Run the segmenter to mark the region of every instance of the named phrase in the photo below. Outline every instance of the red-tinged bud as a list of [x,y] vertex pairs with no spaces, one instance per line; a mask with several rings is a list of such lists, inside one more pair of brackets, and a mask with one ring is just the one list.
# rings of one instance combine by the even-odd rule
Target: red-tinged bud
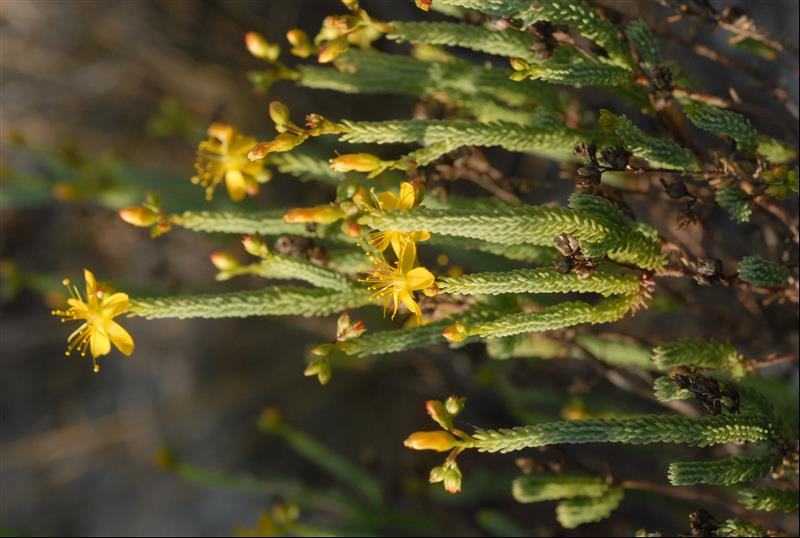
[[150,208],[145,206],[133,206],[120,209],[118,213],[121,219],[127,223],[139,227],[148,227],[157,223],[160,217],[158,213]]
[[306,127],[310,130],[309,134],[313,136],[333,134],[338,134],[343,132],[344,127],[333,122],[321,115],[312,113],[306,116]]
[[172,226],[172,223],[166,220],[161,220],[156,224],[152,227],[150,232],[151,238],[156,238],[170,231]]
[[437,400],[428,400],[426,403],[426,410],[430,417],[445,430],[450,430],[453,428],[452,417],[445,407],[443,403]]
[[359,187],[357,191],[352,195],[352,200],[360,210],[367,210],[372,209],[372,205],[373,201],[368,190],[363,187]]
[[514,71],[525,71],[531,66],[526,62],[519,58],[511,58],[509,61],[510,65]]
[[467,328],[464,324],[460,323],[456,323],[445,328],[442,333],[443,337],[450,342],[460,342],[464,340],[469,336],[469,332]]
[[348,237],[353,238],[360,238],[362,234],[362,229],[360,225],[356,221],[350,220],[345,220],[342,224],[342,230],[344,234]]
[[294,55],[305,59],[315,52],[315,47],[310,40],[307,34],[303,31],[299,29],[292,29],[286,34],[287,41],[292,45],[291,52]]
[[259,143],[250,150],[248,154],[248,159],[252,161],[262,159],[272,152],[287,152],[304,142],[307,137],[302,135],[295,135],[287,133],[283,133],[276,136],[273,140]]
[[291,121],[288,107],[283,103],[279,101],[272,101],[269,105],[269,115],[273,122],[278,126],[282,126]]
[[341,315],[337,321],[336,341],[341,342],[353,339],[359,337],[366,329],[362,320],[352,324],[349,316],[346,312]]
[[405,447],[415,450],[432,450],[440,452],[448,451],[454,447],[456,443],[456,439],[448,432],[439,430],[440,431],[420,431],[412,433],[404,442]]
[[458,415],[462,411],[464,407],[466,402],[466,398],[452,395],[446,399],[444,405],[448,412],[454,417]]
[[335,30],[340,34],[346,32],[352,28],[357,21],[352,15],[331,15],[324,18],[322,24],[323,28]]
[[263,409],[258,418],[258,426],[261,430],[270,431],[280,428],[283,424],[282,415],[279,409],[271,407]]
[[[337,335],[341,333],[349,327],[351,323],[350,317],[347,312],[343,312],[337,320]],[[338,340],[338,335],[337,338]]]
[[264,37],[264,36],[256,32],[248,32],[245,36],[246,45],[249,51],[254,57],[270,62],[275,62],[278,58],[280,54],[280,46],[276,44],[270,44]]
[[430,286],[425,288],[422,290],[425,296],[430,297],[434,297],[438,295],[439,291],[438,287],[435,283]]
[[460,493],[462,481],[462,474],[460,470],[457,466],[453,465],[445,473],[443,481],[445,490],[452,494]]
[[329,204],[325,204],[306,208],[293,208],[284,215],[282,220],[286,223],[310,223],[329,224],[337,221],[344,217],[344,212],[337,207]]
[[242,244],[245,250],[250,254],[258,257],[265,258],[269,256],[269,249],[264,243],[260,236],[254,235],[248,235],[242,238]]
[[213,265],[220,271],[227,271],[238,267],[239,263],[234,256],[227,252],[222,251],[218,251],[211,254],[210,258]]
[[358,172],[370,172],[381,167],[385,163],[381,159],[374,155],[366,153],[355,153],[349,154],[341,155],[329,161],[331,168],[336,171],[341,172],[357,171]]
[[349,49],[349,43],[346,37],[342,36],[332,40],[323,45],[317,57],[319,63],[329,63],[345,52]]
[[422,10],[426,12],[427,12],[431,9],[432,5],[432,0],[415,0],[416,6],[417,7]]

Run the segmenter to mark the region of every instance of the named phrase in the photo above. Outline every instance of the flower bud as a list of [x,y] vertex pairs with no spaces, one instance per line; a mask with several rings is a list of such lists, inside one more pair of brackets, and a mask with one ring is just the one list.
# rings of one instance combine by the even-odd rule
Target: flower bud
[[165,220],[161,220],[151,228],[150,233],[151,238],[156,238],[170,231],[172,226],[171,222]]
[[526,71],[530,67],[528,63],[523,60],[519,58],[511,58],[509,61],[510,65],[514,71]]
[[344,212],[337,207],[329,204],[324,204],[307,208],[293,208],[284,215],[282,220],[286,223],[312,223],[329,224],[337,221],[344,217]]
[[248,159],[252,161],[262,159],[272,152],[287,152],[304,142],[307,137],[303,135],[295,135],[287,133],[283,133],[276,136],[273,140],[269,141],[261,142],[251,149],[248,153]]
[[349,49],[349,43],[346,37],[342,36],[332,40],[323,45],[317,57],[319,63],[328,63],[332,61],[340,55]]
[[462,411],[464,407],[466,402],[466,398],[452,395],[446,399],[444,405],[447,410],[451,415],[455,417]]
[[432,0],[415,0],[416,7],[426,12],[430,10],[432,5]]
[[427,287],[422,290],[424,295],[428,297],[433,297],[437,296],[439,292],[439,288],[438,287],[434,282],[431,286]]
[[332,134],[338,134],[342,132],[343,128],[342,126],[331,121],[321,115],[312,113],[306,116],[306,127],[310,130],[309,135],[314,136]]
[[296,28],[287,32],[286,37],[288,42],[292,45],[291,52],[294,55],[302,58],[306,58],[314,52],[315,48],[308,36],[305,32]]
[[370,172],[382,166],[383,162],[381,159],[374,155],[366,153],[355,153],[349,154],[341,155],[329,161],[331,168],[336,171],[341,172],[357,171],[358,172]]
[[453,428],[452,415],[448,412],[443,403],[437,400],[428,400],[426,403],[426,410],[430,417],[445,430],[450,430]]
[[362,334],[366,330],[363,321],[359,321],[355,323],[351,323],[351,320],[347,312],[343,312],[337,321],[336,341],[340,342],[356,338]]
[[280,54],[280,46],[277,44],[270,44],[264,37],[264,36],[256,32],[248,32],[245,36],[246,45],[249,51],[254,57],[271,62],[275,62],[278,58]]
[[304,371],[304,376],[312,376],[316,375],[320,384],[325,385],[329,382],[332,376],[332,372],[328,358],[318,357],[317,358],[313,358]]
[[271,101],[269,105],[269,115],[276,126],[282,126],[290,122],[290,115],[288,107],[283,103],[279,101]]
[[326,357],[335,351],[336,347],[334,344],[327,343],[329,344],[321,344],[311,349],[311,354],[320,357]]
[[247,253],[257,257],[264,258],[269,257],[269,250],[259,235],[248,235],[242,238],[242,244]]
[[121,219],[127,223],[139,227],[148,227],[154,225],[160,218],[158,213],[150,208],[141,205],[120,209],[118,213]]
[[360,238],[362,234],[362,230],[360,225],[356,221],[350,220],[346,220],[342,222],[342,230],[344,234],[348,237],[353,238]]
[[469,336],[469,332],[467,328],[464,324],[460,323],[456,323],[449,326],[443,330],[442,334],[444,338],[450,342],[460,342],[464,340]]
[[445,472],[443,481],[445,490],[452,494],[460,493],[462,481],[462,474],[458,466],[454,465]]
[[429,482],[433,484],[434,483],[438,483],[443,481],[447,470],[446,466],[437,466],[432,468],[429,475]]
[[456,440],[452,435],[445,431],[421,431],[412,433],[404,442],[405,447],[415,450],[433,450],[441,452],[447,451],[451,449],[455,446]]
[[239,266],[239,263],[234,256],[227,252],[222,251],[218,251],[211,254],[210,258],[213,265],[220,271],[227,271],[235,268]]
[[518,82],[522,81],[528,78],[528,73],[525,71],[515,71],[510,74],[508,78],[513,81]]
[[356,19],[349,15],[331,15],[324,18],[322,24],[323,28],[336,30],[336,33],[340,34],[348,31],[355,25]]

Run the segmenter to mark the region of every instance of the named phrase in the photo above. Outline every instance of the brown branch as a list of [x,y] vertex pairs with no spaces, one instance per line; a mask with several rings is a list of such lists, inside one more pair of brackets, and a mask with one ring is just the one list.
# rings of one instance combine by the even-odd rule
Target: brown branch
[[800,354],[796,353],[788,353],[780,355],[772,355],[762,359],[753,359],[749,360],[747,366],[748,370],[752,372],[759,368],[767,367],[773,365],[800,361]]
[[723,506],[731,512],[739,516],[750,516],[748,511],[736,503],[709,493],[694,488],[669,486],[638,480],[622,480],[618,485],[626,489],[633,489],[643,491],[649,491],[699,504],[711,503],[719,506]]

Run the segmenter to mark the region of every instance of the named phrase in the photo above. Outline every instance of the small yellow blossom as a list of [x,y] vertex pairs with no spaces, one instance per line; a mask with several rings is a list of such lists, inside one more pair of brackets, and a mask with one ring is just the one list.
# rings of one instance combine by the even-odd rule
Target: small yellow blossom
[[352,171],[363,172],[371,172],[385,165],[385,161],[374,155],[366,153],[342,154],[333,159],[329,160],[330,165],[333,170],[340,172],[348,172]]
[[[400,252],[405,244],[420,241],[424,241],[430,238],[430,233],[426,231],[407,232],[392,230],[372,232],[371,239],[374,247],[380,252],[384,251],[391,245],[396,255],[400,256]],[[383,192],[377,196],[380,209],[387,211],[409,211],[419,203],[417,191],[411,183],[403,182],[400,187],[399,197],[392,192]]]
[[456,443],[456,439],[448,432],[439,430],[440,431],[418,431],[411,434],[404,442],[405,447],[415,450],[432,450],[440,452],[448,451],[454,447]]
[[369,289],[374,291],[371,300],[391,298],[393,305],[392,318],[396,315],[400,302],[416,316],[417,323],[422,323],[422,315],[421,310],[414,297],[413,292],[427,288],[434,283],[435,277],[429,270],[423,267],[415,267],[416,261],[416,245],[412,242],[408,242],[402,248],[395,265],[391,265],[382,258],[376,260],[376,267],[363,281],[373,284]]
[[255,57],[272,63],[273,62],[277,61],[280,54],[280,46],[277,44],[272,44],[267,41],[264,36],[256,32],[248,32],[245,36],[245,42],[249,52]]
[[231,200],[240,202],[248,194],[258,193],[258,184],[267,182],[272,177],[262,162],[254,162],[248,159],[248,153],[257,143],[256,139],[243,135],[230,125],[215,123],[208,128],[209,139],[199,143],[195,167],[198,173],[191,179],[193,183],[200,184],[206,188],[206,196],[210,201],[217,186],[224,180]]
[[282,216],[285,223],[308,223],[310,222],[322,224],[329,224],[337,221],[343,218],[345,214],[342,210],[337,207],[330,204],[324,204],[306,208],[295,208],[290,210]]
[[294,55],[302,58],[306,58],[315,52],[316,48],[311,42],[307,34],[298,28],[287,31],[286,37],[287,41],[292,45],[291,52]]
[[128,311],[130,298],[124,293],[115,293],[108,295],[98,287],[94,276],[89,270],[83,269],[86,285],[86,301],[82,298],[78,289],[65,279],[64,284],[69,289],[71,297],[67,301],[69,308],[65,310],[55,310],[51,313],[61,317],[62,321],[83,320],[83,324],[68,337],[67,357],[76,347],[83,357],[88,347],[92,355],[94,372],[99,372],[97,358],[110,352],[112,342],[124,355],[130,355],[134,348],[134,342],[129,333],[112,319]]
[[278,135],[272,140],[260,142],[256,145],[251,147],[250,151],[246,155],[249,160],[255,162],[265,158],[269,153],[288,152],[305,141],[309,135],[301,134],[293,134],[286,132]]

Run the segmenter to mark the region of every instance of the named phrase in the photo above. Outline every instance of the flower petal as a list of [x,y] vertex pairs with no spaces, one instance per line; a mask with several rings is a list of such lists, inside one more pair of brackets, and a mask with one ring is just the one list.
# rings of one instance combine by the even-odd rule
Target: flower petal
[[406,233],[402,232],[391,231],[386,233],[390,239],[391,245],[396,256],[400,257],[404,246],[408,241],[408,237]]
[[401,273],[405,274],[411,271],[416,262],[416,246],[414,242],[406,242],[401,248],[398,258],[399,258],[398,267]]
[[397,205],[397,209],[401,211],[407,211],[413,208],[416,200],[416,195],[415,190],[412,184],[408,182],[403,182],[400,187],[399,199]]
[[377,195],[377,197],[380,209],[385,210],[393,210],[397,209],[398,203],[397,198],[394,193],[390,192],[382,192]]
[[84,269],[84,276],[86,284],[86,288],[87,300],[96,295],[96,281],[95,277],[92,272],[87,269]]
[[236,169],[232,169],[227,171],[225,175],[226,186],[231,200],[235,202],[243,200],[246,196],[247,185],[244,177],[240,170]]
[[105,328],[109,337],[111,342],[116,346],[119,351],[128,356],[133,352],[134,346],[133,340],[129,333],[121,326],[117,323],[113,321],[109,321]]
[[111,348],[109,337],[101,331],[96,329],[91,329],[90,342],[90,351],[95,358],[109,353]]
[[423,267],[417,267],[407,273],[406,278],[407,286],[408,290],[420,290],[432,286],[435,280],[434,275],[427,269]]
[[415,315],[418,321],[421,320],[422,315],[421,310],[419,306],[414,299],[410,292],[405,291],[398,294],[401,301],[408,310]]
[[71,298],[66,300],[70,307],[75,310],[74,314],[78,317],[86,318],[88,315],[88,305],[80,299]]
[[101,308],[103,315],[109,318],[109,319],[120,315],[127,311],[129,306],[129,296],[125,293],[114,293],[114,294],[104,299],[101,304]]

